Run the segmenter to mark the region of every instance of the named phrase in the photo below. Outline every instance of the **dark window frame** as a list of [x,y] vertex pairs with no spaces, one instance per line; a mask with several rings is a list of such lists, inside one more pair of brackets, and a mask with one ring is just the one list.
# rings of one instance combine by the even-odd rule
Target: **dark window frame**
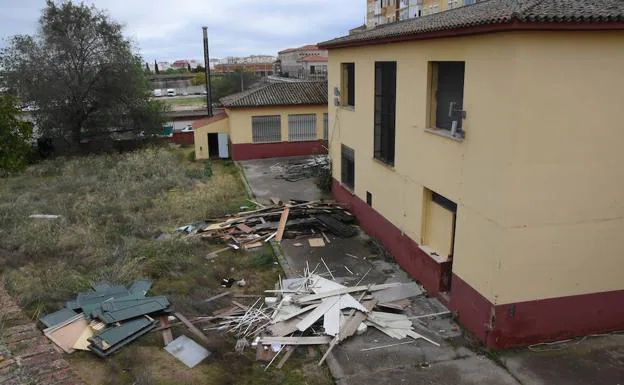
[[342,91],[342,105],[345,107],[350,107],[355,108],[355,63],[341,63],[341,74],[342,82],[341,87]]
[[396,114],[397,62],[375,62],[375,69],[374,100],[374,158],[387,164],[394,166],[396,149]]
[[430,190],[431,192],[431,200],[435,203],[454,213],[457,213],[457,204],[449,199],[435,192]]
[[[462,131],[464,98],[465,94],[464,90],[465,84],[465,61],[432,61],[430,64],[430,74],[431,88],[429,98],[429,103],[436,108],[430,108],[430,127],[436,129],[448,131],[452,131],[452,120],[457,121],[457,132]],[[449,100],[455,101],[453,111],[450,110],[450,105]]]
[[352,191],[354,191],[355,185],[355,153],[353,149],[343,144],[341,146],[341,183]]

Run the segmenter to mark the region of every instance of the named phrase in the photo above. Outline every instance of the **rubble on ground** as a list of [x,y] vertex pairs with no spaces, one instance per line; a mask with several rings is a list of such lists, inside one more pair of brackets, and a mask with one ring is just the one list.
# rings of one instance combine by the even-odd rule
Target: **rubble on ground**
[[261,247],[263,243],[272,240],[281,241],[282,237],[293,237],[314,234],[323,239],[328,239],[325,233],[330,233],[340,237],[351,237],[358,234],[358,228],[352,225],[356,221],[352,214],[334,201],[300,201],[294,200],[284,203],[273,197],[273,205],[262,205],[258,210],[246,211],[214,219],[200,224],[181,226],[178,231],[189,236],[197,236],[209,241],[227,242],[228,247],[216,251],[207,258],[212,259],[217,253],[231,249],[251,249]]
[[231,333],[237,338],[236,351],[241,352],[249,346],[254,346],[275,352],[268,367],[282,351],[287,350],[278,367],[287,359],[297,345],[326,345],[328,349],[318,364],[322,364],[333,347],[356,334],[362,334],[370,327],[376,328],[388,336],[399,340],[407,338],[424,341],[439,346],[437,342],[416,332],[412,326],[412,321],[401,311],[410,304],[409,298],[423,296],[423,289],[416,283],[391,283],[345,286],[321,276],[318,265],[314,270],[307,269],[303,277],[280,280],[276,289],[266,290],[267,296],[258,298],[250,307],[234,302],[235,306],[218,311],[213,314],[213,325],[203,330],[217,330]]
[[274,174],[276,179],[283,179],[290,182],[294,182],[314,177],[318,177],[324,170],[326,171],[330,169],[330,163],[327,155],[317,155],[319,156],[314,156],[298,161],[281,162],[275,164],[270,167],[270,171]]

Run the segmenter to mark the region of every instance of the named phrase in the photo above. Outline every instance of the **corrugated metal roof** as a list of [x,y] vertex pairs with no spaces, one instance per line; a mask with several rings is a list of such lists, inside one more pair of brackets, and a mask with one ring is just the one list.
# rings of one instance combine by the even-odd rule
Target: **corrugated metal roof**
[[327,48],[338,47],[342,45],[372,44],[376,40],[412,36],[416,38],[420,34],[498,24],[509,24],[513,22],[528,23],[553,23],[557,24],[576,23],[603,23],[624,22],[624,1],[620,0],[487,0],[471,5],[461,7],[430,15],[398,22],[385,24],[362,32],[333,39],[319,44],[320,48]]

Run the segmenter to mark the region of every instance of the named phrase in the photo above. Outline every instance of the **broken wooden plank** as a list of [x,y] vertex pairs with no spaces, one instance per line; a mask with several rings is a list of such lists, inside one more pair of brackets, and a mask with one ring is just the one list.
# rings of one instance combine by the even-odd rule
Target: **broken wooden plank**
[[422,290],[418,284],[414,282],[409,282],[411,283],[406,283],[399,286],[376,292],[373,295],[378,301],[384,303],[391,302],[421,295],[422,294]]
[[312,337],[260,337],[258,343],[265,345],[275,344],[288,345],[320,345],[329,344],[331,341],[330,337],[326,336],[314,336]]
[[232,300],[231,302],[236,306],[246,311],[249,310],[249,307],[240,303],[236,301]]
[[385,345],[374,347],[362,349],[359,351],[362,352],[375,350],[393,347],[414,343],[417,340],[412,340],[414,341],[410,341],[393,344]]
[[206,335],[199,329],[192,324],[185,316],[180,313],[177,312],[173,315],[178,319],[194,334],[203,342],[209,344],[210,342]]
[[283,212],[280,219],[275,239],[277,242],[281,242],[286,226],[290,209],[286,207]]
[[280,198],[276,197],[271,197],[270,200],[274,205],[278,206],[282,204],[282,202]]
[[232,294],[229,292],[225,292],[218,294],[203,301],[206,302],[210,302],[215,300],[226,296]]
[[[367,317],[366,313],[362,312],[354,311],[347,319],[343,324],[340,330],[338,337],[338,342],[342,341],[351,336],[356,332],[359,326]],[[365,301],[362,305],[370,312],[374,307],[377,301]]]
[[271,325],[267,328],[271,335],[276,336],[286,336],[293,333],[297,331],[298,329],[296,325],[302,320],[296,317],[286,321],[282,321],[275,324]]
[[160,328],[163,328],[162,331],[163,342],[165,346],[166,346],[173,341],[173,337],[171,329],[169,326],[168,316],[164,315],[160,317],[159,316],[159,320]]
[[331,242],[327,235],[323,232],[321,232],[321,234],[325,240],[325,242],[329,244],[330,242],[331,244]]
[[294,352],[296,350],[296,346],[287,346],[286,348],[286,352],[285,354],[280,361],[277,366],[278,369],[281,369],[284,365],[286,362]]
[[277,319],[276,319],[271,323],[275,323],[288,320],[298,316],[314,309],[319,305],[317,304],[314,304],[301,308],[298,310],[285,316],[282,316]]
[[263,243],[258,241],[251,243],[245,245],[244,248],[247,250],[262,247],[263,245]]
[[236,225],[237,228],[245,233],[252,233],[254,230],[250,227],[243,223]]
[[401,283],[389,283],[387,284],[383,284],[366,286],[362,285],[362,286],[347,287],[305,296],[296,299],[295,302],[302,303],[333,296],[347,294],[362,291],[375,291],[382,290],[399,285]]
[[212,252],[208,254],[205,258],[207,260],[211,260],[217,257],[220,253],[230,250],[230,247],[225,247]]
[[423,339],[428,342],[438,347],[440,346],[440,344],[418,333],[412,330],[411,330],[409,331],[408,331],[407,335],[415,339],[415,340],[419,339]]
[[315,309],[302,320],[297,324],[298,330],[303,331],[307,330],[311,326],[331,308],[334,304],[339,303],[340,297],[336,296],[335,297],[327,298],[322,301]]

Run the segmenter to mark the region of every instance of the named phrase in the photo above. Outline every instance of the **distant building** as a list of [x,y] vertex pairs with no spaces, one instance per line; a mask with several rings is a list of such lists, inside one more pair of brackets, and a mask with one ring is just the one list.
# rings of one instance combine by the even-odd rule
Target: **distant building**
[[177,60],[172,64],[172,68],[175,69],[187,69],[190,64],[189,60]]
[[219,64],[262,64],[273,63],[276,59],[276,57],[268,55],[249,55],[251,56],[239,57],[229,56],[223,59],[219,59]]
[[367,20],[366,27],[369,29],[381,25],[398,21],[410,19],[440,12],[446,10],[476,3],[483,0],[367,0]]
[[[279,52],[278,57],[281,77],[305,78],[306,74],[305,70],[306,64],[310,62],[312,56],[325,57],[325,62],[326,64],[327,50],[320,50],[317,45],[307,45],[297,48],[290,48]],[[301,60],[307,57],[307,61],[303,61]]]
[[302,58],[298,61],[301,65],[297,78],[301,79],[310,80],[327,80],[327,72],[328,56],[322,56],[310,55]]
[[257,76],[268,76],[273,74],[273,63],[232,63],[230,64],[217,64],[214,66],[213,73],[216,74],[225,74],[237,72],[246,72],[253,73]]
[[270,83],[262,87],[235,94],[219,99],[225,109],[224,113],[193,122],[195,151],[196,159],[221,158],[230,158],[237,160],[322,154],[327,154],[325,143],[328,137],[328,120],[327,109],[328,97],[327,82],[298,81]]

